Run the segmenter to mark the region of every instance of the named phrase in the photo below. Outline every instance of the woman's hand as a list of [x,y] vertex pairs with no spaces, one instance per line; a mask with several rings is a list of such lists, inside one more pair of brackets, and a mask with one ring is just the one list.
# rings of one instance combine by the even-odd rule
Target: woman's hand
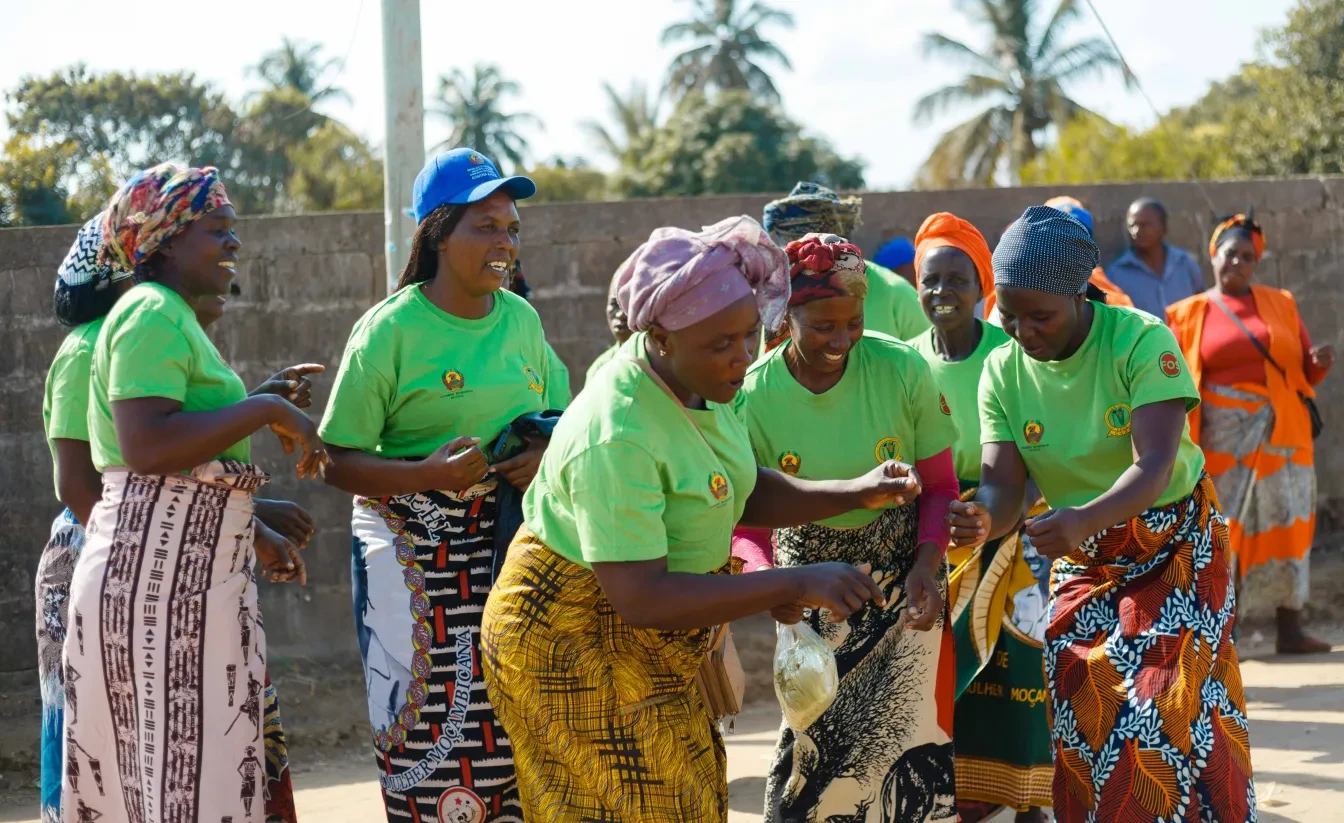
[[533,480],[540,466],[542,457],[549,443],[549,439],[528,436],[526,449],[513,457],[495,464],[494,469],[497,473],[517,489],[525,491]]
[[262,523],[258,518],[254,518],[254,548],[263,574],[268,574],[271,582],[276,583],[289,582],[297,578],[301,586],[307,584],[306,567],[302,557],[300,548],[291,541]]
[[1313,348],[1310,353],[1310,357],[1313,365],[1323,371],[1327,371],[1332,368],[1336,358],[1336,353],[1333,346],[1328,344]]
[[293,455],[297,447],[303,453],[296,466],[299,479],[324,477],[327,465],[332,462],[324,444],[318,435],[317,425],[307,415],[283,398],[277,397],[274,402],[275,410],[273,418],[269,425],[279,440],[286,454]]
[[426,476],[426,488],[459,492],[469,489],[481,480],[490,468],[487,459],[479,447],[480,438],[463,436],[455,438],[438,449],[421,463]]
[[953,547],[973,547],[981,545],[986,541],[991,523],[989,512],[983,505],[973,502],[952,501],[949,506],[948,521]]
[[1050,509],[1037,517],[1027,519],[1025,523],[1025,532],[1034,548],[1042,555],[1049,559],[1054,560],[1076,551],[1081,544],[1098,531],[1088,524],[1084,515],[1075,508]]
[[291,501],[263,499],[257,498],[254,502],[255,517],[272,530],[289,540],[300,549],[305,548],[315,529],[315,524],[311,516],[299,505]]
[[311,406],[311,395],[312,383],[306,375],[325,372],[325,366],[318,364],[299,364],[287,368],[276,374],[250,393],[250,397],[265,394],[271,394],[283,397],[297,407],[303,409]]
[[857,486],[857,494],[861,509],[882,509],[901,506],[915,499],[921,491],[921,484],[916,470],[910,465],[893,461],[888,461],[853,481]]
[[906,625],[914,630],[925,631],[932,629],[943,610],[943,597],[938,585],[937,572],[941,568],[942,552],[936,544],[927,541],[917,546],[917,559],[906,578],[905,587],[907,604]]
[[790,625],[796,624],[802,620],[804,615],[805,606],[800,603],[792,603],[790,604],[778,606],[770,610],[770,614],[773,619],[781,624]]
[[828,562],[803,566],[787,570],[798,578],[802,594],[795,602],[785,607],[799,606],[815,609],[824,609],[830,612],[829,621],[835,623],[842,622],[852,614],[860,610],[870,600],[884,607],[887,600],[881,589],[870,575],[871,567],[868,563],[857,566],[840,562]]

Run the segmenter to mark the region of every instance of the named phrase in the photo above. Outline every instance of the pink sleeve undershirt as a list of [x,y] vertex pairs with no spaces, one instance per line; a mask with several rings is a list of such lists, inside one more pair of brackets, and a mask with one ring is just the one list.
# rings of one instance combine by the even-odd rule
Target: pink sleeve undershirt
[[[938,454],[914,463],[922,484],[922,490],[917,502],[919,521],[917,543],[932,542],[945,552],[950,540],[950,534],[947,519],[950,503],[960,498],[960,487],[955,474],[952,451],[949,447]],[[773,548],[770,530],[740,527],[733,531],[730,554],[743,560],[745,571],[750,572],[773,564]]]

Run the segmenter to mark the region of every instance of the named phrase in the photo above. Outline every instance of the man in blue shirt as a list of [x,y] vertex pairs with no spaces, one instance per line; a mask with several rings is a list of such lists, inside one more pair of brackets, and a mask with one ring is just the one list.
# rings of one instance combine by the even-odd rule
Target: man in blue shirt
[[1128,210],[1127,224],[1131,247],[1106,269],[1106,276],[1131,298],[1136,308],[1164,320],[1167,306],[1205,290],[1204,276],[1197,261],[1189,252],[1166,244],[1167,216],[1165,208],[1156,200],[1145,198],[1134,201]]

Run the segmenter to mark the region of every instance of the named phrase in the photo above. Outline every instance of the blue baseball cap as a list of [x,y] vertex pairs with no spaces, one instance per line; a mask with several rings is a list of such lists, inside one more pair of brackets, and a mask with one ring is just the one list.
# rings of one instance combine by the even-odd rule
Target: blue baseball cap
[[893,271],[904,265],[914,262],[916,254],[915,246],[908,238],[898,237],[884,244],[870,259],[874,264]]
[[462,205],[480,201],[502,188],[515,200],[527,199],[536,193],[536,184],[525,176],[501,177],[494,163],[484,155],[469,148],[461,147],[431,158],[417,176],[413,189],[413,204],[417,222],[421,222],[434,210],[445,205]]
[[1062,212],[1083,225],[1087,230],[1089,236],[1094,236],[1094,226],[1092,216],[1088,210],[1079,206],[1066,202],[1062,202],[1051,206],[1057,210]]

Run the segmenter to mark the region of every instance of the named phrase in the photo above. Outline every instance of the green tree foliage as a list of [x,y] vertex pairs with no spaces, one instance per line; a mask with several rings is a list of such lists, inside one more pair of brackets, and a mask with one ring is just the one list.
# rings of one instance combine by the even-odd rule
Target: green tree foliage
[[324,80],[327,75],[342,68],[342,61],[336,58],[322,59],[322,45],[284,38],[280,47],[264,55],[259,63],[249,71],[264,81],[270,89],[290,89],[299,93],[314,107],[332,100],[351,101],[350,95],[342,88]]
[[1066,44],[1062,39],[1068,26],[1077,20],[1083,6],[1079,0],[1061,0],[1048,18],[1041,19],[1035,0],[981,0],[963,3],[972,20],[988,30],[988,47],[980,50],[938,32],[924,35],[925,55],[944,58],[967,67],[970,72],[956,82],[925,95],[915,104],[914,121],[925,124],[949,109],[968,104],[987,105],[979,113],[943,134],[921,171],[916,184],[927,188],[990,184],[1003,166],[1013,180],[1040,150],[1042,133],[1050,126],[1060,127],[1087,110],[1064,91],[1071,82],[1123,69],[1121,61],[1108,44],[1097,37]]
[[790,189],[798,180],[815,180],[842,190],[863,187],[863,164],[860,160],[840,157],[825,141],[804,135],[800,126],[778,112],[778,107],[742,91],[728,91],[709,98],[693,92],[682,99],[666,123],[652,134],[645,149],[624,161],[615,178],[615,188],[621,195],[642,197],[740,193],[771,193]]
[[1040,154],[1021,170],[1021,182],[1026,185],[1188,179],[1192,174],[1201,179],[1235,178],[1239,173],[1230,154],[1227,130],[1219,124],[1202,124],[1190,129],[1181,129],[1173,121],[1148,130],[1135,130],[1111,123],[1096,115],[1085,115],[1074,119],[1060,131],[1056,143]]
[[694,0],[691,19],[669,25],[662,33],[663,46],[690,40],[693,46],[674,57],[669,69],[667,89],[674,100],[688,93],[733,90],[747,91],[766,100],[778,102],[779,94],[770,76],[757,62],[763,59],[772,60],[791,70],[791,63],[780,48],[761,34],[761,28],[771,24],[793,29],[795,22],[792,14],[771,8],[758,1],[743,8],[733,0]]
[[506,78],[498,66],[490,64],[477,64],[469,78],[460,68],[441,76],[435,102],[429,112],[445,119],[453,126],[450,136],[436,147],[443,149],[466,146],[481,152],[500,164],[506,161],[515,169],[523,167],[529,147],[527,141],[519,132],[522,127],[541,127],[539,119],[527,112],[506,113],[503,108],[506,98],[517,95],[521,89],[516,82]]
[[547,163],[539,164],[523,172],[537,184],[537,195],[521,203],[524,205],[538,203],[597,201],[608,199],[610,195],[610,183],[606,174],[589,166],[582,159],[568,160],[558,157]]
[[290,151],[289,158],[293,168],[287,187],[288,195],[294,200],[298,210],[308,212],[382,209],[383,200],[383,164],[361,138],[339,123],[328,120],[302,143]]
[[599,150],[617,162],[623,162],[633,153],[641,151],[659,125],[659,98],[651,95],[644,83],[632,82],[629,91],[623,96],[608,83],[603,83],[603,89],[607,97],[609,118],[616,124],[616,129],[609,129],[598,121],[589,120],[581,124]]

